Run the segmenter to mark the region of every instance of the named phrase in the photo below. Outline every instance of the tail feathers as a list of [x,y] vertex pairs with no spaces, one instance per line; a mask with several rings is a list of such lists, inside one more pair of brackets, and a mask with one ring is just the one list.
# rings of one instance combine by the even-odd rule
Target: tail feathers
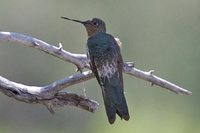
[[116,118],[116,115],[117,113],[120,118],[125,120],[128,121],[130,117],[129,116],[128,110],[123,110],[119,109],[122,107],[117,106],[113,107],[109,108],[111,107],[106,106],[106,111],[109,123],[112,124],[114,123]]
[[118,114],[120,118],[125,120],[128,121],[130,117],[129,116],[128,109],[125,98],[124,93],[122,88],[116,88],[110,87],[112,88],[104,88],[103,94],[104,102],[105,106],[108,119],[110,124],[113,124],[114,123],[116,118],[116,114]]
[[116,112],[121,118],[122,119],[126,120],[127,121],[128,121],[130,117],[128,111],[129,110],[123,110],[119,111],[119,107],[116,111]]
[[105,104],[106,113],[108,118],[109,123],[112,124],[115,122],[116,116],[116,109],[112,107],[109,107],[109,106]]

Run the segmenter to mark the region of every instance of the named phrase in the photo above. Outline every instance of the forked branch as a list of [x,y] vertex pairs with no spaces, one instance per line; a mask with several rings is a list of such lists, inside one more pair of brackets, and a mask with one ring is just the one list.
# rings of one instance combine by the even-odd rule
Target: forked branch
[[[93,112],[97,109],[98,103],[83,96],[78,95],[65,92],[59,92],[63,89],[69,86],[80,83],[87,80],[94,78],[93,74],[90,70],[84,72],[80,74],[75,74],[68,77],[64,79],[56,81],[46,86],[42,87],[33,86],[29,86],[13,82],[0,76],[0,90],[9,97],[13,97],[17,100],[29,103],[37,103],[45,105],[49,110],[53,113],[52,107],[57,107],[67,105],[71,105],[79,107],[88,111]],[[65,61],[72,63],[77,66],[78,69],[82,69],[85,68],[90,69],[85,54],[76,54],[66,51],[62,48],[62,44],[59,44],[59,46],[51,45],[38,39],[25,35],[17,33],[9,32],[0,32],[0,41],[8,41],[27,46],[32,47],[59,58]],[[135,68],[132,62],[128,62],[124,64],[124,73],[131,75],[144,80],[148,81],[152,83],[152,85],[157,85],[161,87],[176,93],[176,94],[180,94],[191,95],[191,92],[176,85],[168,81],[154,75],[153,76],[153,71],[145,72]]]

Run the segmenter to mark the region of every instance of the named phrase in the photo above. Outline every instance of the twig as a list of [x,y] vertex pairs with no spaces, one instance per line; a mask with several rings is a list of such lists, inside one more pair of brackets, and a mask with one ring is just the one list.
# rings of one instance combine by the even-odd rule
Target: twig
[[[32,103],[40,103],[46,105],[51,112],[54,110],[51,110],[51,106],[57,107],[59,104],[60,106],[67,105],[74,105],[92,112],[94,112],[97,108],[98,103],[92,100],[79,96],[76,94],[72,94],[61,92],[60,91],[68,86],[72,85],[94,78],[94,76],[91,71],[87,71],[80,74],[76,74],[62,80],[56,81],[49,85],[43,87],[39,87],[27,86],[10,81],[0,76],[0,88],[3,93],[18,100],[25,102]],[[9,32],[0,32],[0,40],[15,42],[31,47],[36,48],[46,53],[50,54],[63,60],[72,63],[77,66],[78,69],[82,69],[85,68],[90,69],[86,59],[86,55],[82,54],[75,54],[65,51],[62,47],[61,42],[58,47],[54,46],[35,38],[25,35],[17,33]],[[154,85],[157,85],[173,92],[177,94],[181,94],[190,95],[193,93],[176,85],[168,81],[153,75],[153,71],[145,72],[135,68],[131,62],[124,63],[124,73],[125,73],[150,82]]]

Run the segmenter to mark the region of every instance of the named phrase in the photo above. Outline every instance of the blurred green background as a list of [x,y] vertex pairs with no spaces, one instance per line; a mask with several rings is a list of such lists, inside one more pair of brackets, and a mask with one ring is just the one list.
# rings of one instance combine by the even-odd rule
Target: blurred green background
[[[153,69],[155,70],[155,74],[188,89],[193,92],[193,96],[180,96],[156,86],[151,87],[150,83],[144,81],[128,75],[124,75],[125,88],[128,105],[131,118],[128,122],[121,121],[118,117],[114,125],[109,125],[105,112],[100,88],[95,79],[86,82],[87,95],[100,103],[99,110],[93,114],[74,107],[67,106],[67,107],[56,109],[56,114],[52,116],[42,105],[31,105],[17,101],[0,93],[0,133],[55,133],[75,133],[79,132],[86,133],[183,133],[200,133],[200,90],[199,86],[200,72],[200,0],[194,0],[114,0],[87,0],[83,1],[69,0],[61,0],[57,1],[49,0],[42,0],[38,1],[34,0],[0,0],[0,31],[8,31],[17,32],[33,36],[49,43],[57,45],[60,41],[66,50],[76,53],[85,53],[85,47],[87,36],[84,27],[76,23],[59,19],[63,16],[84,20],[96,17],[102,18],[107,23],[107,31],[113,35],[120,38],[122,42],[122,54],[125,61],[134,61],[137,68],[147,71]],[[75,66],[49,55],[35,49],[12,43],[0,41],[0,75],[14,81],[30,85],[35,85],[42,86],[75,73]],[[79,84],[68,88],[67,87],[66,91],[83,94],[83,84]]]

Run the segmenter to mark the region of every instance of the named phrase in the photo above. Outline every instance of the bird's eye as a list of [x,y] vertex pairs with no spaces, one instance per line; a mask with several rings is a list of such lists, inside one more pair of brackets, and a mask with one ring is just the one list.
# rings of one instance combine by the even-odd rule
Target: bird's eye
[[97,22],[93,22],[93,25],[97,26],[99,24]]

